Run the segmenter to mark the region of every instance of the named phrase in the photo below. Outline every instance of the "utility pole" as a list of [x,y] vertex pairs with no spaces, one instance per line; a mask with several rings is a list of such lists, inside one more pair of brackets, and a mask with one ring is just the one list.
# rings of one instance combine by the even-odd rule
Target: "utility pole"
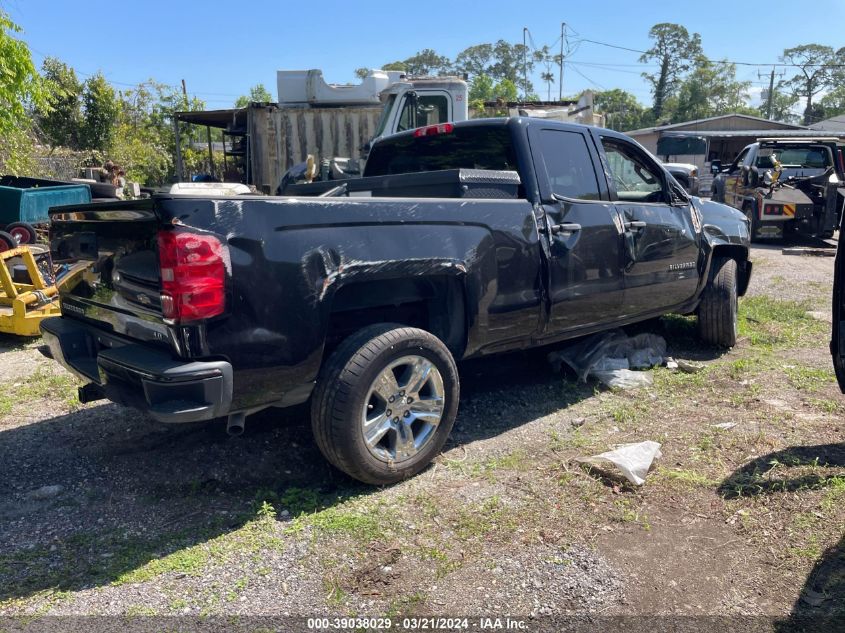
[[560,48],[559,69],[559,102],[562,101],[563,72],[564,68],[564,45],[565,31],[566,25],[564,21],[561,24]]
[[[773,111],[774,85],[775,74],[776,75],[774,66],[773,66],[770,74],[766,110],[766,118],[772,121]],[[758,79],[762,78],[762,76],[758,70]],[[783,76],[783,71],[778,75]]]
[[524,101],[527,101],[527,84],[528,86],[527,77],[527,38],[528,28],[524,26],[523,31],[523,78],[524,84],[523,89]]

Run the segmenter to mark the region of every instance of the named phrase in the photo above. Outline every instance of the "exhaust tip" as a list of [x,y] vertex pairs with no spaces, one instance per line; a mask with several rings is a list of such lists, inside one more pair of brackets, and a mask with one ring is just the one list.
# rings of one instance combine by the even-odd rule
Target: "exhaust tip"
[[240,413],[229,415],[227,423],[227,434],[230,436],[240,436],[244,433],[245,423],[245,414]]

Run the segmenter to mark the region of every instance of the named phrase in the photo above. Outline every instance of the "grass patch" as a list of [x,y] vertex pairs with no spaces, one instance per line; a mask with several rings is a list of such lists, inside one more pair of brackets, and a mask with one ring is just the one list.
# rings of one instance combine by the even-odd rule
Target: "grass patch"
[[25,404],[29,402],[48,398],[53,399],[60,399],[65,402],[67,406],[74,407],[79,405],[77,394],[78,382],[68,373],[54,373],[44,368],[39,368],[33,374],[13,382],[7,382],[0,387],[0,415],[6,415],[12,412],[15,405]]
[[689,487],[713,487],[719,483],[700,473],[687,469],[666,469],[660,468],[658,473],[670,481],[677,482]]
[[835,381],[835,374],[830,370],[813,368],[801,365],[783,367],[789,381],[796,389],[813,392],[818,391],[826,385]]
[[372,503],[365,503],[358,499],[354,498],[311,513],[301,513],[293,519],[285,530],[286,533],[299,533],[309,529],[320,535],[346,535],[362,541],[373,541],[391,532],[398,523],[395,510],[384,502]]
[[833,399],[819,398],[821,399],[810,399],[809,404],[825,413],[831,414],[838,413],[842,413],[844,408],[843,404]]
[[740,336],[748,338],[752,346],[768,349],[799,346],[809,346],[818,344],[819,337],[826,335],[829,325],[812,317],[807,313],[814,308],[809,302],[800,302],[781,300],[766,296],[744,297],[739,305],[738,327]]

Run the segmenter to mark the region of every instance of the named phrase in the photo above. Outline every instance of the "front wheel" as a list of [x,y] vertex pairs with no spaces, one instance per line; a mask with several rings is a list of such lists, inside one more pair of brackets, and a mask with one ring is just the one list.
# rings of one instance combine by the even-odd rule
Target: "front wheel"
[[377,324],[360,330],[345,340],[330,357],[319,378],[312,404],[312,427],[317,444],[327,460],[343,472],[363,482],[376,485],[391,484],[414,475],[426,467],[442,448],[453,426],[458,407],[459,380],[454,359],[448,349],[438,338],[423,330],[391,324]]
[[736,344],[737,336],[737,318],[738,308],[737,285],[737,264],[735,260],[724,257],[714,257],[711,266],[710,274],[707,285],[704,290],[697,312],[699,337],[706,343],[721,347],[732,347]]

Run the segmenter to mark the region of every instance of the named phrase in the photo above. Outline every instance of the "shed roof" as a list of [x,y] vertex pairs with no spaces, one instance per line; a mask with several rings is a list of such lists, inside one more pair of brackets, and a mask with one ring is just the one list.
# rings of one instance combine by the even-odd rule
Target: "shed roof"
[[789,129],[782,130],[769,128],[771,129],[753,130],[731,130],[721,131],[717,130],[687,131],[674,131],[669,134],[674,137],[683,136],[703,137],[734,138],[750,137],[751,138],[777,138],[782,137],[809,138],[840,137],[845,136],[845,129],[839,131],[833,130]]
[[811,125],[810,128],[816,130],[821,130],[845,132],[845,113],[816,123]]
[[[681,130],[687,128],[693,128],[699,125],[718,121],[739,120],[750,123],[757,122],[762,122],[775,128],[791,129],[798,130],[807,128],[802,126],[769,120],[764,118],[743,114],[738,114],[734,113],[660,126],[656,126],[625,132],[630,136],[635,136],[657,132],[672,130]],[[769,133],[772,128],[768,128]]]

